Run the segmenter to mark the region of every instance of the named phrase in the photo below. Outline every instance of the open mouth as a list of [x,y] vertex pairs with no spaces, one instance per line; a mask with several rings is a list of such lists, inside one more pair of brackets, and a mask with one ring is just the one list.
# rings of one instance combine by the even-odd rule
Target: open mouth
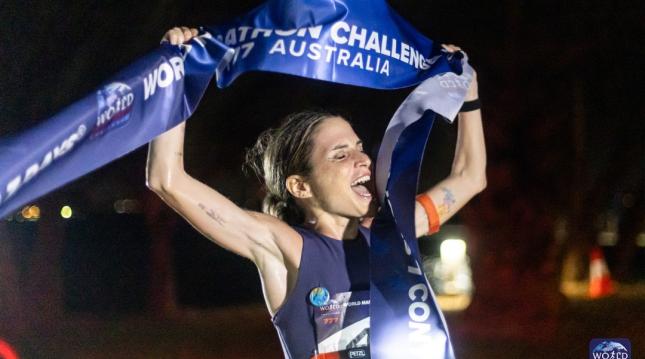
[[367,175],[358,178],[351,183],[351,187],[354,192],[361,197],[368,200],[371,200],[372,196],[372,195],[367,186],[365,185],[370,181],[370,177],[371,176]]

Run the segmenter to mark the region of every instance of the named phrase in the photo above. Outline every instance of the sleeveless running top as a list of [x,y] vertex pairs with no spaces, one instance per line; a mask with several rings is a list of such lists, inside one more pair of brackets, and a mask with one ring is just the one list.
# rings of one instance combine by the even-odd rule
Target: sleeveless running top
[[303,247],[296,285],[288,296],[285,302],[272,319],[273,323],[277,330],[286,359],[309,359],[315,354],[316,344],[314,316],[314,309],[309,298],[312,289],[321,287],[327,289],[331,294],[352,291],[369,290],[369,230],[364,227],[360,227],[358,239],[350,240],[337,240],[308,229],[297,227],[293,227],[303,237]]

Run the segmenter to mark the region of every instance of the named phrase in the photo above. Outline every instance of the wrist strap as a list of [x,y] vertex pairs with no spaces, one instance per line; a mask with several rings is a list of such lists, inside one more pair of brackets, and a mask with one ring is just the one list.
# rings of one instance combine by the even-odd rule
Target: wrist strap
[[424,209],[426,213],[428,220],[428,232],[425,234],[428,235],[438,232],[440,227],[440,220],[434,203],[430,197],[425,193],[423,193],[416,196],[416,200]]
[[479,98],[478,99],[464,102],[459,112],[467,112],[474,111],[480,109],[481,109],[481,102]]

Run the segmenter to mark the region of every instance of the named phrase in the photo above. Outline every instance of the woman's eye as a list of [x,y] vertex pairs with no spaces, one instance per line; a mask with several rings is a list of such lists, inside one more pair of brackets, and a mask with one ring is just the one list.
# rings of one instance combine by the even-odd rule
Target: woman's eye
[[334,159],[339,160],[346,158],[346,154],[342,153],[340,154],[338,154],[334,156]]

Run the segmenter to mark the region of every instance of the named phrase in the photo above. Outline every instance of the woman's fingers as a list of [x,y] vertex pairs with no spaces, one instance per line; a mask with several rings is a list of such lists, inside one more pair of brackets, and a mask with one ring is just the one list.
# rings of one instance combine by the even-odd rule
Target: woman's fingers
[[461,48],[452,44],[442,44],[441,46],[446,50],[452,53],[463,50]]
[[[478,98],[478,93],[477,74],[473,69],[473,77],[470,83],[466,96],[465,100],[470,101],[474,100]],[[452,44],[441,44],[442,48],[451,53],[459,51],[463,51],[460,47]]]
[[198,30],[194,28],[182,27],[174,27],[166,32],[162,39],[162,42],[166,41],[173,45],[177,45],[185,43],[198,34]]
[[189,41],[193,36],[193,35],[191,31],[188,27],[181,27],[182,33],[184,37],[184,42]]
[[174,45],[178,44],[183,43],[183,34],[181,29],[177,27],[171,29],[166,32],[162,39],[162,42],[166,41]]

